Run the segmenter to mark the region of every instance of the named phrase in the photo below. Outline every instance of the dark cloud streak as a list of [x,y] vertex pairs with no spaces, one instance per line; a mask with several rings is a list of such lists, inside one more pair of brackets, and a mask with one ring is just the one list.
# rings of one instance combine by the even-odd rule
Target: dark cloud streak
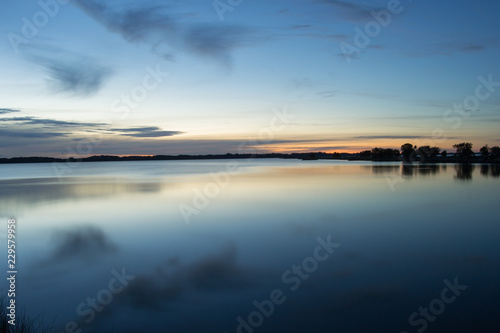
[[353,138],[356,139],[419,139],[430,138],[430,136],[426,136],[404,135],[373,135],[371,136],[357,136]]
[[417,51],[407,53],[411,56],[420,57],[440,55],[443,56],[451,56],[458,53],[464,53],[468,54],[481,52],[490,48],[498,47],[500,41],[496,40],[453,40],[420,46]]
[[236,26],[224,26],[202,25],[197,25],[189,28],[183,39],[187,50],[192,53],[202,56],[218,60],[225,64],[229,65],[231,62],[231,51],[236,48],[243,45],[244,41],[240,38],[250,30],[248,29]]
[[11,113],[19,112],[21,111],[17,109],[1,108],[0,109],[0,114],[4,114]]
[[113,129],[109,130],[113,132],[119,132],[123,134],[120,134],[124,136],[137,137],[167,137],[182,134],[185,132],[177,131],[166,131],[162,130],[158,127],[134,127],[136,128]]
[[45,68],[49,77],[49,83],[56,92],[71,93],[75,95],[86,96],[91,96],[98,92],[104,84],[105,80],[109,77],[112,72],[110,69],[100,65],[90,60],[76,60],[72,61],[56,59],[40,58],[37,62]]
[[113,7],[107,4],[93,0],[74,0],[73,3],[84,12],[112,32],[118,34],[127,41],[132,43],[149,45],[154,53],[168,59],[172,58],[171,49],[177,49],[215,60],[227,65],[231,64],[231,51],[242,45],[248,30],[241,27],[224,25],[193,23],[186,22],[184,14],[175,14],[173,8],[165,6],[156,6],[142,5],[142,7]]
[[60,127],[73,127],[86,126],[90,127],[97,126],[102,126],[106,124],[102,123],[93,123],[75,122],[63,121],[51,119],[38,118],[29,116],[24,117],[0,118],[0,121],[7,122],[14,122],[35,125],[57,126]]
[[74,54],[63,49],[43,44],[33,44],[33,43],[23,48],[23,54],[27,60],[42,68],[46,74],[45,79],[49,88],[57,93],[67,93],[75,96],[86,97],[96,94],[104,85],[113,72],[110,68],[104,65],[95,59],[77,54]]
[[57,137],[64,137],[68,135],[69,133],[47,132],[24,131],[15,130],[15,131],[3,129],[0,129],[0,137],[15,138],[26,138],[41,139]]
[[329,5],[335,8],[336,11],[340,14],[341,18],[345,19],[352,22],[366,22],[373,19],[370,11],[376,11],[382,9],[354,3],[350,2],[335,0],[317,0],[321,3]]

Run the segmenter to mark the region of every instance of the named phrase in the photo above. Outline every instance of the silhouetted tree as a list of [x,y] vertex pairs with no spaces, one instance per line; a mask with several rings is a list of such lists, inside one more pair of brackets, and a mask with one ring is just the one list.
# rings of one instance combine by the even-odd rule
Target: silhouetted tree
[[489,149],[488,145],[483,146],[480,150],[480,154],[481,152],[482,156],[487,157],[490,155],[489,150]]
[[440,148],[438,147],[422,146],[417,149],[418,153],[424,161],[428,161],[434,158],[438,155]]
[[359,153],[359,156],[363,158],[371,158],[372,156],[372,151],[370,150],[364,150]]
[[415,151],[415,150],[412,144],[408,143],[406,143],[401,146],[401,155],[402,155],[404,160],[409,162],[410,158]]
[[394,159],[400,156],[400,152],[396,149],[390,149],[380,148],[376,147],[371,150],[373,160],[381,160]]
[[474,154],[472,150],[472,148],[473,144],[469,142],[465,142],[461,143],[453,145],[454,148],[456,148],[456,154],[463,158],[467,158],[473,156]]
[[492,147],[491,146],[490,151],[493,159],[494,158],[499,158],[500,156],[500,147],[496,146]]
[[448,151],[444,150],[441,152],[441,156],[443,157],[447,157],[447,152]]

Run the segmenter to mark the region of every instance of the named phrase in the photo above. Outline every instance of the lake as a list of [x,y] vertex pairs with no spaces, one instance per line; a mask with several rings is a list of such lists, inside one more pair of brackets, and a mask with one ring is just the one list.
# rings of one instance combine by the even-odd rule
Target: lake
[[[500,221],[498,212],[500,176],[500,165],[424,165],[404,166],[399,163],[258,159],[234,160],[103,162],[66,165],[63,173],[51,164],[0,164],[0,214],[6,225],[0,234],[2,244],[6,243],[7,219],[16,219],[16,311],[23,309],[30,318],[39,317],[52,326],[51,332],[287,332],[497,332],[500,325]],[[7,252],[3,266],[7,272]]]

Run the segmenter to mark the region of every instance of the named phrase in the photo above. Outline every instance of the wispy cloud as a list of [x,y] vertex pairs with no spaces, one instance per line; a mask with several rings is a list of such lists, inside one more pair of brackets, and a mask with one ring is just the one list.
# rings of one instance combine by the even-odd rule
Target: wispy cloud
[[58,93],[67,93],[76,96],[87,97],[96,94],[104,85],[113,72],[111,68],[100,62],[96,59],[78,54],[72,53],[60,48],[54,47],[44,44],[32,44],[22,49],[23,53],[27,60],[42,68],[46,74],[45,79],[50,89]]
[[418,139],[431,138],[431,136],[408,135],[407,135],[371,135],[366,136],[357,136],[353,138],[355,139]]
[[21,111],[17,109],[1,108],[0,109],[0,114],[4,114],[11,113],[19,112]]
[[50,83],[56,91],[73,93],[74,95],[88,96],[92,95],[99,91],[107,78],[112,73],[109,69],[87,60],[83,62],[77,61],[69,61],[63,62],[44,59],[41,63],[46,69],[51,80]]
[[206,24],[189,27],[183,39],[187,50],[198,55],[215,59],[220,61],[225,64],[230,64],[231,60],[231,52],[232,50],[245,44],[243,36],[248,33],[249,29],[236,26],[217,26]]
[[445,42],[432,45],[430,46],[438,52],[448,55],[454,53],[471,53],[480,52],[494,45],[490,42],[472,41],[453,41],[449,42]]
[[102,123],[98,123],[76,122],[64,121],[52,119],[48,119],[26,116],[27,117],[22,117],[0,118],[0,122],[13,122],[34,125],[56,126],[59,127],[76,127],[89,126],[87,127],[102,126],[106,124]]
[[67,136],[69,133],[52,132],[38,131],[12,130],[9,130],[0,128],[0,137],[15,138],[35,138],[39,139],[56,137],[60,137]]
[[336,0],[317,0],[321,3],[326,4],[332,6],[342,19],[354,22],[367,21],[373,19],[371,15],[371,11],[379,9],[379,8],[362,4],[356,4],[358,3]]
[[477,53],[493,47],[498,47],[499,43],[500,44],[498,40],[483,40],[480,39],[476,40],[456,40],[446,41],[425,45],[419,46],[418,50],[416,50],[409,52],[409,56],[418,56],[416,57],[427,56],[439,55],[446,56],[451,56],[458,53]]
[[53,119],[41,118],[30,116],[25,116],[21,117],[14,117],[0,118],[0,122],[8,126],[8,128],[0,128],[0,136],[11,138],[32,138],[45,139],[61,137],[67,137],[71,135],[71,133],[62,131],[62,129],[71,129],[73,132],[75,129],[84,130],[92,130],[105,125],[104,123],[91,123],[87,122],[65,121]]
[[133,8],[122,6],[119,8],[110,6],[103,2],[99,2],[91,0],[74,0],[73,3],[79,8],[98,22],[105,26],[109,31],[120,34],[126,41],[140,43],[155,43],[159,40],[165,39],[178,30],[177,18],[167,13],[168,7],[164,6],[150,6],[146,5],[142,7]]
[[344,95],[351,95],[364,97],[369,98],[381,99],[394,100],[401,100],[401,98],[395,95],[375,92],[362,92],[348,91],[332,90],[328,90],[326,91],[321,91],[317,93],[320,97],[326,98],[339,96]]
[[[62,137],[68,137],[63,140],[67,140],[73,136],[69,131],[85,132],[89,135],[100,133],[104,135],[116,134],[127,137],[144,138],[158,138],[184,134],[184,132],[178,131],[167,131],[155,126],[136,126],[128,128],[120,128],[110,129],[109,124],[97,122],[90,122],[70,121],[36,117],[32,116],[22,116],[20,117],[0,117],[0,124],[4,124],[9,127],[0,127],[0,136],[11,138],[35,138],[44,139]],[[8,140],[4,140],[3,144],[8,146]],[[17,112],[22,112],[22,110],[17,110]],[[9,109],[0,109],[3,110],[11,110]]]
[[153,52],[167,59],[172,59],[174,50],[178,50],[213,59],[228,65],[231,63],[231,52],[236,48],[244,45],[249,29],[238,26],[220,25],[211,23],[187,22],[188,15],[175,12],[173,6],[159,5],[152,6],[145,4],[130,6],[123,5],[113,6],[106,3],[92,0],[74,0],[73,3],[84,12],[112,32],[118,34],[125,40],[132,43],[149,45]]
[[113,129],[109,130],[115,132],[120,132],[121,135],[133,137],[167,137],[182,134],[185,132],[177,131],[168,131],[162,130],[158,127],[132,127],[134,128]]
[[229,65],[231,61],[231,50],[243,45],[248,29],[236,26],[209,24],[193,23],[186,20],[187,15],[176,13],[173,6],[159,5],[152,6],[145,4],[130,6],[123,5],[117,6],[112,6],[102,1],[98,2],[94,0],[74,0],[73,3],[84,12],[112,32],[118,34],[127,41],[132,43],[149,45],[154,53],[171,60],[173,50],[180,50],[216,60]]
[[295,25],[290,27],[291,30],[306,29],[311,28],[312,26],[308,24],[298,24],[300,25]]

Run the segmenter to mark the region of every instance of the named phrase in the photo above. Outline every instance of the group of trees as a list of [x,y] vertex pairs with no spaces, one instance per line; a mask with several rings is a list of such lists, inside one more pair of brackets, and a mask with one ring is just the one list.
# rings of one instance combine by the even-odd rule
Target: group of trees
[[[440,152],[440,147],[435,147],[423,146],[417,149],[416,146],[412,147],[411,143],[407,143],[401,146],[401,153],[405,159],[409,160],[412,156],[418,155],[425,160],[428,160],[436,157],[440,154],[443,158],[447,156],[447,152],[444,150]],[[463,159],[474,157],[475,155],[474,151],[472,150],[473,144],[469,142],[461,142],[463,143],[454,144],[453,146],[456,150],[455,155]],[[487,144],[479,150],[482,156],[488,159],[496,159],[500,157],[500,147],[496,146],[490,148]]]
[[489,147],[488,145],[484,145],[480,150],[481,155],[484,157],[491,158],[495,159],[500,157],[500,148],[499,146]]
[[[403,159],[403,161],[416,161],[429,162],[442,160],[448,156],[448,152],[436,146],[422,146],[418,147],[410,143],[406,143],[401,146],[400,151],[396,149],[374,148],[370,150],[366,150],[359,153],[359,157],[364,159],[383,160],[390,160]],[[452,145],[456,149],[455,154],[460,160],[467,161],[476,156],[473,150],[472,151],[473,144],[468,141]],[[500,159],[500,147],[496,146],[492,147],[485,145],[480,150],[482,161],[490,161]]]
[[[473,144],[469,142],[458,143],[452,146],[456,149],[456,153],[459,157],[466,158],[476,156],[472,149]],[[488,159],[494,160],[500,158],[500,147],[498,146],[490,147],[486,145],[481,147],[479,151],[483,158]]]
[[445,151],[440,152],[440,148],[435,146],[434,147],[428,146],[422,146],[418,148],[409,143],[406,143],[401,146],[401,155],[405,161],[409,161],[416,160],[417,158],[423,161],[429,161],[441,154],[441,156],[447,156],[447,152]]
[[360,157],[369,159],[378,160],[391,160],[396,159],[400,157],[400,153],[399,150],[395,149],[375,148],[373,148],[373,149],[360,152],[359,155]]

